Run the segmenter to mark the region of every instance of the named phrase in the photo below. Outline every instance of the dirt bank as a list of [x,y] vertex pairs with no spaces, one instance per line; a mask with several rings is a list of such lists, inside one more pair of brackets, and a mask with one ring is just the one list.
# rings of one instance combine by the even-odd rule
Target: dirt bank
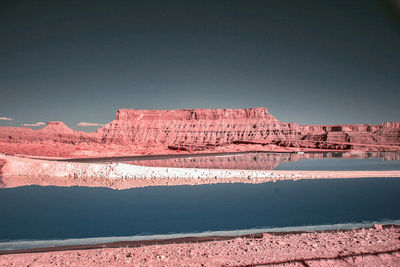
[[376,228],[342,231],[293,233],[281,234],[264,234],[259,238],[237,238],[229,240],[188,243],[181,243],[135,247],[109,248],[21,254],[5,255],[0,256],[0,266],[118,266],[122,265],[139,266],[251,266],[259,265],[292,266],[400,266],[400,229],[396,227],[381,228],[378,224]]

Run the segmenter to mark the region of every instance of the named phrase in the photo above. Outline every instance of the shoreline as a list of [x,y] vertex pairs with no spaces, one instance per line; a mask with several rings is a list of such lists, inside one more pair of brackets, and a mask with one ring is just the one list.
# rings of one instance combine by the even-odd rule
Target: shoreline
[[[374,228],[396,228],[400,230],[400,220],[392,220],[388,221],[376,221],[357,223],[346,223],[325,225],[296,226],[265,228],[256,228],[237,230],[232,230],[210,231],[195,233],[159,234],[151,235],[145,235],[106,237],[76,238],[49,240],[20,240],[4,242],[0,242],[0,255],[4,255],[30,253],[38,253],[58,251],[77,250],[84,250],[106,248],[135,247],[156,245],[205,242],[227,240],[238,238],[262,238],[264,234],[278,235],[286,235],[299,234],[311,232],[321,233],[326,232],[345,232],[355,230]],[[4,249],[8,245],[13,245],[15,249]],[[30,245],[30,247],[26,247],[25,243]],[[26,248],[23,248],[24,244]]]
[[0,255],[0,265],[4,266],[59,265],[79,266],[86,265],[95,266],[124,265],[128,266],[132,265],[175,266],[184,263],[189,266],[254,266],[258,265],[307,266],[359,265],[376,266],[398,266],[400,259],[400,226],[390,226],[374,225],[374,227],[360,229],[304,232],[267,233],[219,238],[211,237],[200,239],[176,239],[163,243],[129,243],[119,242],[112,244],[108,247],[89,247],[85,250],[81,247],[72,247],[67,250],[42,252],[26,251],[15,254],[6,254]]

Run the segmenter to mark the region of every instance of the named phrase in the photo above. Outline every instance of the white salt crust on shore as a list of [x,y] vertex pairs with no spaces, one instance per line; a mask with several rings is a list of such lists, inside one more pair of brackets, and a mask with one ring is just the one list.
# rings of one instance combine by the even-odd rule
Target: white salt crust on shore
[[3,176],[13,176],[50,177],[58,178],[59,177],[75,179],[80,178],[97,178],[120,179],[138,179],[142,180],[161,179],[202,179],[206,180],[215,179],[239,179],[254,180],[262,179],[265,181],[288,180],[324,178],[350,178],[373,177],[400,177],[400,171],[294,171],[254,170],[235,170],[213,169],[180,168],[160,167],[150,167],[133,165],[121,163],[82,163],[54,161],[26,158],[14,156],[1,155],[0,160],[4,160],[5,163],[1,170]]
[[243,177],[247,176],[256,177],[271,177],[275,175],[271,172],[265,171],[231,170],[217,170],[205,169],[183,168],[153,167],[140,166],[121,163],[74,163],[25,158],[13,156],[2,156],[1,158],[5,159],[6,163],[3,168],[3,175],[22,176],[40,176],[63,177],[79,178],[83,177],[88,178],[92,177],[101,178],[109,178],[113,179],[122,178],[144,179],[161,178],[169,179],[178,178],[190,178],[194,179],[205,178],[212,178],[219,177],[224,178]]

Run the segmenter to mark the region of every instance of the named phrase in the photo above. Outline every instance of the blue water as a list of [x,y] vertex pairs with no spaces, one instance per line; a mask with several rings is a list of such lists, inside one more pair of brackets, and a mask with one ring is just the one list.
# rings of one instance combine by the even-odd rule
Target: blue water
[[122,236],[146,234],[190,233],[212,231],[328,224],[351,223],[367,221],[396,220],[400,219],[400,178],[367,178],[360,179],[310,180],[282,181],[259,184],[223,184],[192,186],[160,187],[151,187],[118,191],[105,188],[71,187],[52,187],[30,186],[15,188],[0,188],[0,241],[23,239],[30,240]]
[[400,170],[400,160],[384,160],[380,158],[353,159],[332,158],[328,159],[324,158],[325,159],[301,159],[298,161],[283,162],[278,165],[274,170],[315,170],[338,171],[385,171]]

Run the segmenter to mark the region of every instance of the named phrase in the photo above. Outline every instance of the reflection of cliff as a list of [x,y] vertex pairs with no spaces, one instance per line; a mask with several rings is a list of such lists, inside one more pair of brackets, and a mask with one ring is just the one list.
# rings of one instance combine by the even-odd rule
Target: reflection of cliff
[[122,109],[117,112],[116,119],[97,131],[92,133],[81,132],[70,129],[62,122],[49,122],[47,126],[39,130],[21,127],[0,127],[0,140],[4,142],[12,142],[51,141],[70,144],[85,143],[132,145],[167,146],[172,149],[189,150],[201,150],[206,148],[230,144],[258,144],[265,145],[272,144],[284,147],[295,147],[329,149],[347,149],[354,148],[359,149],[368,145],[373,146],[370,150],[400,150],[400,122],[383,123],[379,125],[300,125],[293,123],[282,123],[273,116],[264,108],[254,108],[252,109],[215,109],[211,110],[201,109],[169,110],[132,110]]
[[220,169],[241,169],[264,170],[269,170],[274,169],[283,161],[287,160],[291,157],[287,154],[271,154],[273,153],[266,154],[246,154],[227,156],[220,156],[194,157],[190,158],[188,157],[157,160],[150,160],[136,161],[124,162],[136,165],[150,166],[155,167],[159,166],[164,167],[193,168]]
[[165,159],[133,161],[123,161],[126,163],[137,165],[156,167],[198,168],[217,169],[240,169],[263,170],[273,170],[280,164],[283,162],[290,162],[297,161],[301,159],[348,158],[358,159],[373,158],[381,158],[385,160],[400,160],[400,153],[380,152],[348,153],[350,152],[341,153],[339,152],[329,152],[327,153],[307,153],[303,154],[293,153],[253,153],[236,155],[220,156],[190,157],[185,157]]
[[[122,162],[138,165],[166,167],[198,167],[210,169],[216,168],[233,169],[237,170],[223,170],[219,175],[211,174],[204,179],[194,178],[189,175],[197,175],[204,170],[180,169],[181,178],[177,179],[178,175],[175,170],[170,169],[164,173],[164,177],[156,169],[149,169],[147,175],[140,175],[136,172],[138,178],[128,178],[126,170],[136,170],[141,167],[127,165],[110,167],[110,164],[89,164],[84,162],[46,161],[34,160],[27,158],[16,157],[19,162],[26,162],[27,164],[17,164],[3,168],[6,175],[0,178],[0,187],[15,187],[31,185],[50,186],[75,186],[106,187],[116,189],[124,189],[149,186],[184,185],[239,182],[248,183],[260,183],[274,181],[278,179],[289,180],[301,177],[306,179],[313,178],[317,179],[324,178],[388,177],[399,177],[400,171],[385,172],[371,171],[361,175],[356,171],[349,171],[345,172],[337,171],[267,171],[262,176],[246,170],[253,169],[255,173],[267,168],[274,168],[280,163],[286,161],[296,161],[302,159],[343,158],[374,158],[378,157],[388,160],[400,160],[400,153],[386,152],[364,152],[360,153],[344,152],[332,152],[328,153],[307,153],[303,154],[291,153],[276,153],[272,154],[254,153],[221,157],[173,158],[169,159]],[[206,173],[210,171],[220,171],[218,170],[205,170]],[[0,159],[0,164],[7,162]],[[105,163],[111,163],[108,158]],[[10,175],[10,169],[14,171]],[[243,171],[237,169],[248,169]]]

